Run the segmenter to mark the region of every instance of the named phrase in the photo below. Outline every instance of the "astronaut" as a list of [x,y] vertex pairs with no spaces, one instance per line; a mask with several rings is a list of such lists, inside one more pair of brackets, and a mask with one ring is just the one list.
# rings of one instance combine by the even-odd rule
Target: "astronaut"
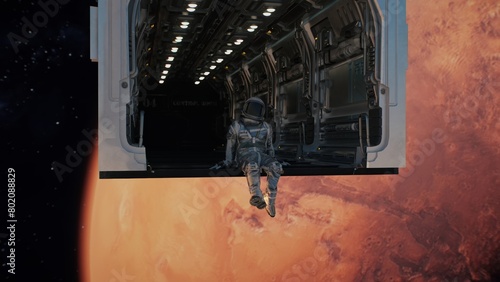
[[[227,136],[226,158],[224,162],[226,166],[236,165],[241,168],[246,177],[251,197],[249,201],[251,205],[261,209],[266,208],[267,213],[273,218],[275,215],[275,203],[277,192],[277,186],[280,175],[284,173],[281,164],[275,159],[275,155],[272,138],[272,129],[270,125],[264,121],[265,105],[263,101],[256,97],[252,97],[245,102],[242,109],[241,116],[238,120],[233,121],[229,128]],[[260,182],[261,170],[264,170],[267,175],[267,187],[264,196],[260,187]]]

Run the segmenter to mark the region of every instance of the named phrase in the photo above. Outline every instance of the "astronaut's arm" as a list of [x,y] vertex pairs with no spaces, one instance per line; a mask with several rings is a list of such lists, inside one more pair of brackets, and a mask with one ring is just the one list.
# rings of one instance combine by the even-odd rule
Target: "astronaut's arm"
[[233,163],[235,159],[236,143],[237,136],[233,126],[230,126],[227,136],[226,153],[226,155],[225,164],[229,166]]

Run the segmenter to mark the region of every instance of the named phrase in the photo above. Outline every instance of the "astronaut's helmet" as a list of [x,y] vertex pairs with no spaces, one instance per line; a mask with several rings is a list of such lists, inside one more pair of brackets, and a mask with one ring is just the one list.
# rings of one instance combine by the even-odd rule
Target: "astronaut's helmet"
[[246,101],[243,106],[242,113],[243,117],[258,121],[263,121],[266,108],[265,110],[265,105],[263,101],[259,98],[255,97],[252,97],[247,100]]

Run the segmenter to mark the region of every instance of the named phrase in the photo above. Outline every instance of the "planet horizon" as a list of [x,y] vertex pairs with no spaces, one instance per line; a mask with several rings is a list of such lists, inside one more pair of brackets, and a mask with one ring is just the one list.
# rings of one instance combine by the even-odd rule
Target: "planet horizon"
[[[500,99],[500,3],[494,0],[482,1],[419,1],[407,0],[408,41],[407,100],[407,167],[401,169],[398,175],[335,176],[286,176],[286,171],[279,183],[275,218],[269,217],[266,211],[250,206],[246,180],[242,177],[214,178],[99,179],[96,154],[92,157],[85,197],[82,204],[81,265],[82,281],[155,281],[413,281],[494,281],[500,278],[500,146],[500,125],[498,118]],[[266,181],[264,177],[261,182],[264,190]]]

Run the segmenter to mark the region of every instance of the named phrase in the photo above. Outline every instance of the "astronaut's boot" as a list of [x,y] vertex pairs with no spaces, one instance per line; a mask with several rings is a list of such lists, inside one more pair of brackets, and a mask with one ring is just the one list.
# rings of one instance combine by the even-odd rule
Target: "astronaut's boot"
[[266,203],[262,197],[258,196],[252,196],[249,202],[250,202],[251,205],[257,207],[258,209],[262,209],[266,207]]
[[266,205],[265,207],[267,212],[271,217],[275,217],[276,211],[275,212],[275,207],[276,193],[270,192],[272,193],[265,193],[264,198]]

